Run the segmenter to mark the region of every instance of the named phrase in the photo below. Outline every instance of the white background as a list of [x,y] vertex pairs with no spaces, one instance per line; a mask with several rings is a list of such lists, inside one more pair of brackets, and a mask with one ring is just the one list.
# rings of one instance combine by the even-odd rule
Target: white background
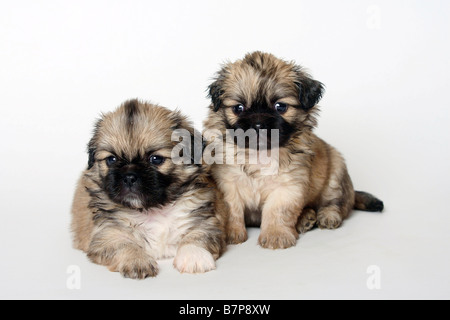
[[[238,0],[218,1],[5,1],[0,1],[0,165],[0,298],[36,298],[79,299],[84,298],[203,299],[345,299],[450,298],[449,121],[450,95],[449,2],[445,0],[337,1]],[[170,260],[160,262],[160,276],[143,281],[128,280],[88,261],[84,254],[71,248],[69,229],[71,203],[76,181],[87,163],[86,147],[95,120],[101,112],[111,111],[125,100],[136,97],[181,110],[192,118],[200,130],[207,108],[206,88],[222,62],[236,59],[253,50],[267,51],[307,67],[315,77],[326,85],[327,91],[320,105],[322,110],[317,133],[345,155],[355,187],[375,194],[384,200],[387,210],[382,214],[357,212],[337,231],[315,230],[301,237],[296,247],[282,251],[264,250],[257,246],[258,229],[251,229],[248,243],[231,247],[217,263],[217,270],[203,275],[182,275],[173,269]],[[81,290],[71,290],[67,287],[68,269],[72,264],[80,268]],[[367,268],[374,265],[381,270],[381,290],[369,290]]]

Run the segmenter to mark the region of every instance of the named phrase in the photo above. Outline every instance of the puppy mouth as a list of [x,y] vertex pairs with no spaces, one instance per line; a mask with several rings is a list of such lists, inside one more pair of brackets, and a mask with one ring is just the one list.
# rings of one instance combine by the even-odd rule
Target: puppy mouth
[[111,201],[120,206],[125,208],[137,210],[142,210],[158,206],[164,203],[166,200],[165,187],[170,184],[162,177],[149,174],[150,175],[140,174],[132,174],[128,172],[122,173],[119,168],[118,170],[111,170],[105,178],[103,182],[103,188]]
[[122,190],[119,194],[115,196],[113,200],[118,203],[119,203],[124,206],[133,209],[143,209],[143,203],[141,195],[137,192],[130,190]]
[[123,197],[121,203],[127,207],[128,207],[132,209],[143,209],[143,203],[141,199],[138,195],[131,193],[130,195],[130,192],[127,196]]

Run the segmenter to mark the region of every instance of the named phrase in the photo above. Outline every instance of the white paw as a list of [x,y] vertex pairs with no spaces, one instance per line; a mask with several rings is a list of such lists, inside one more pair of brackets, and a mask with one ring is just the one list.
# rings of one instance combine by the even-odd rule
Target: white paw
[[174,267],[182,273],[204,273],[216,269],[215,261],[211,253],[205,249],[194,245],[184,245],[179,248],[176,256],[174,260]]

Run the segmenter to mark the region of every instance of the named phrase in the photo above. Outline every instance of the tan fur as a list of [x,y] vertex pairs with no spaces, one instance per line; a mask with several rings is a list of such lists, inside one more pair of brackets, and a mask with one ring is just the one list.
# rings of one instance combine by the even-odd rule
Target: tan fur
[[247,240],[246,224],[252,226],[261,226],[260,245],[265,248],[278,249],[294,246],[300,232],[305,232],[313,227],[316,222],[319,227],[332,229],[340,226],[343,219],[348,216],[354,205],[354,190],[343,157],[332,147],[311,132],[316,123],[317,106],[309,110],[300,109],[299,91],[295,83],[310,77],[301,68],[292,63],[281,60],[272,55],[258,52],[248,55],[242,60],[224,65],[211,89],[211,96],[222,101],[220,108],[212,104],[205,125],[205,130],[215,129],[225,133],[227,123],[232,124],[236,122],[238,117],[231,111],[231,107],[241,103],[250,106],[257,100],[272,104],[277,101],[289,104],[289,109],[282,117],[298,129],[287,144],[279,149],[279,162],[278,173],[274,175],[261,175],[261,165],[248,163],[243,165],[229,164],[213,164],[210,169],[219,189],[223,194],[224,203],[222,212],[225,216],[227,239],[228,243],[234,244],[243,242]]
[[[174,164],[170,158],[171,151],[177,142],[171,141],[172,132],[176,129],[183,129],[194,132],[190,122],[178,112],[173,112],[165,108],[133,100],[125,103],[114,112],[103,115],[97,124],[94,136],[89,144],[89,151],[91,155],[89,168],[83,172],[76,190],[72,207],[72,230],[74,237],[74,247],[85,252],[93,262],[107,266],[109,270],[120,272],[123,276],[136,279],[156,276],[158,270],[157,259],[176,257],[180,253],[180,258],[175,260],[174,266],[181,272],[205,272],[215,268],[215,261],[220,255],[224,247],[224,241],[221,224],[214,213],[214,202],[215,192],[211,185],[211,180],[201,167],[194,164]],[[175,177],[174,184],[167,187],[168,201],[163,205],[143,209],[138,202],[135,208],[113,201],[104,188],[105,178],[111,169],[106,165],[106,159],[113,155],[131,162],[140,157],[148,158],[148,154],[156,154],[166,157],[166,161],[156,169],[161,173]]]
[[[86,179],[83,175],[78,182],[74,197],[77,200],[73,202],[72,207],[72,219],[71,228],[73,232],[74,237],[73,242],[75,248],[86,252],[88,250],[91,239],[92,231],[94,227],[94,222],[92,214],[89,214],[88,206],[90,201],[90,196],[86,190],[86,186],[90,184],[88,179]],[[74,214],[79,213],[81,214]]]

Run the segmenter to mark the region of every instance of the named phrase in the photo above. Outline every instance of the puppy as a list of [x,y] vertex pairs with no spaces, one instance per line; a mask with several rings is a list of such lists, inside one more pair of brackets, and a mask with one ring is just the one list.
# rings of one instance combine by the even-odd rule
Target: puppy
[[[300,233],[304,233],[316,225],[321,228],[331,229],[338,228],[353,208],[370,211],[382,211],[383,203],[368,193],[355,192],[343,158],[338,151],[316,136],[312,131],[316,125],[317,105],[322,96],[324,89],[323,84],[315,80],[296,64],[281,60],[270,54],[258,52],[254,52],[235,62],[225,64],[209,87],[209,94],[212,100],[208,117],[205,123],[205,132],[219,130],[223,138],[229,130],[247,132],[255,130],[259,142],[263,137],[268,141],[269,154],[279,154],[276,161],[277,169],[273,174],[261,174],[261,163],[237,163],[212,164],[210,170],[223,196],[227,238],[228,243],[233,244],[241,243],[247,240],[246,226],[260,226],[262,230],[258,241],[261,247],[274,249],[287,248],[295,245]],[[251,148],[247,143],[241,146],[247,154]],[[240,153],[235,148],[235,157]]]
[[115,112],[105,114],[96,124],[94,134],[88,145],[89,160],[87,169],[83,172],[78,184],[72,206],[72,229],[74,237],[74,247],[86,252],[91,261],[106,266],[112,271],[119,271],[124,277],[139,279],[156,276],[158,272],[157,259],[175,257],[173,266],[181,272],[192,273],[202,273],[215,269],[215,261],[219,256],[224,246],[224,238],[221,225],[215,215],[214,204],[215,191],[201,165],[190,164],[175,164],[171,159],[172,150],[179,141],[172,141],[172,135],[175,130],[181,129],[193,136],[194,130],[186,118],[178,112],[173,112],[165,108],[136,100],[124,102]]

